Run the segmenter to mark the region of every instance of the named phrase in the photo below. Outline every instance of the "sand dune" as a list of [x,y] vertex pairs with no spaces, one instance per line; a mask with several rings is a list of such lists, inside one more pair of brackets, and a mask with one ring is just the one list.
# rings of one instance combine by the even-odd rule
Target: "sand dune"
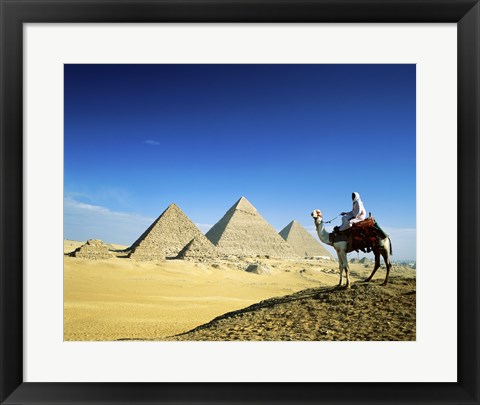
[[416,339],[416,318],[415,303],[416,299],[415,280],[401,277],[392,278],[388,288],[381,287],[378,282],[365,283],[361,282],[354,283],[350,290],[328,287],[307,289],[291,295],[269,299],[240,310],[225,314],[184,334],[173,337],[172,340],[219,341],[229,340],[264,341],[320,341],[324,340],[371,341],[407,341]]

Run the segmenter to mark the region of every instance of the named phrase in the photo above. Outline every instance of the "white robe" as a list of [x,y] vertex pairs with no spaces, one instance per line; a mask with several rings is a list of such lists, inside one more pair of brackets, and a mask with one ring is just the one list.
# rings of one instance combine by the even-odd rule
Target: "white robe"
[[360,198],[359,194],[355,192],[355,197],[353,201],[353,206],[352,211],[346,213],[342,217],[342,224],[339,228],[340,231],[343,231],[351,227],[353,223],[360,222],[366,218],[366,211]]

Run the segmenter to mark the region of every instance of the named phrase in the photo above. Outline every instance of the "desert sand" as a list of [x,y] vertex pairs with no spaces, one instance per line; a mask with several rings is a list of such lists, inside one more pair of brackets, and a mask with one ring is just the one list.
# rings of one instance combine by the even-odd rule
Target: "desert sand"
[[[258,318],[250,318],[249,334],[235,334],[216,331],[217,339],[211,335],[181,335],[227,313],[244,309],[263,300],[297,294],[330,297],[332,303],[357,301],[360,305],[351,308],[351,320],[357,318],[362,321],[361,297],[370,297],[371,309],[379,308],[382,302],[395,303],[396,295],[410,297],[402,308],[402,299],[396,305],[398,311],[385,310],[371,315],[378,319],[376,325],[401,322],[391,335],[392,340],[415,340],[415,270],[395,265],[391,274],[393,281],[388,287],[381,287],[377,284],[385,278],[385,270],[379,269],[366,296],[359,284],[337,296],[331,294],[339,279],[337,262],[326,259],[275,259],[266,257],[213,259],[201,262],[182,260],[137,261],[123,257],[117,252],[115,257],[105,260],[91,260],[65,256],[64,261],[64,339],[68,341],[159,340],[185,339],[196,340],[236,339],[255,340],[307,340],[332,339],[332,327],[319,325],[319,319],[326,319],[328,315],[328,299],[323,299],[322,308],[311,307],[311,316],[317,320],[315,324],[319,333],[289,334],[287,322],[279,334],[278,325],[270,327],[277,332],[265,337],[268,324],[263,316],[263,326],[255,324]],[[351,263],[350,268],[352,282],[361,281],[371,273],[372,263]],[[84,243],[64,240],[64,253],[71,252]],[[370,340],[367,336],[338,334],[339,340]],[[376,335],[378,340],[389,340],[389,331]],[[403,319],[392,321],[394,312],[400,312]],[[247,268],[255,270],[257,264],[263,274],[247,272]],[[109,245],[111,249],[121,249],[126,247],[117,245]],[[285,311],[284,319],[295,316]],[[275,307],[276,314],[281,307]],[[302,318],[306,326],[309,322]],[[279,321],[270,317],[274,323]]]

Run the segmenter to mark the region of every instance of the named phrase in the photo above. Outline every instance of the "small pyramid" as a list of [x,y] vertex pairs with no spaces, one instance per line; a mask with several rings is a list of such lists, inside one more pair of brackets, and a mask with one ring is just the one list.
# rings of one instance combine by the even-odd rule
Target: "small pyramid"
[[214,258],[218,256],[216,249],[212,243],[205,237],[203,238],[199,238],[195,237],[180,251],[176,258],[185,260],[192,259],[199,259]]
[[129,257],[136,260],[146,261],[147,260],[162,260],[168,257],[172,258],[176,257],[183,248],[191,241],[195,238],[204,244],[210,243],[201,232],[176,204],[171,204],[152,224],[132,245],[129,249],[130,251]]
[[284,228],[279,233],[282,238],[290,244],[297,254],[303,257],[309,256],[323,256],[331,258],[331,254],[299,223],[297,221],[293,220]]
[[91,239],[84,244],[78,248],[73,251],[70,255],[74,257],[87,259],[92,260],[98,260],[109,259],[114,256],[109,252],[108,246],[104,244],[101,240]]
[[274,257],[296,257],[298,256],[290,245],[286,243],[271,225],[259,214],[255,208],[245,197],[241,197],[211,229],[205,235],[217,248],[219,253],[227,255],[244,256],[268,255]]

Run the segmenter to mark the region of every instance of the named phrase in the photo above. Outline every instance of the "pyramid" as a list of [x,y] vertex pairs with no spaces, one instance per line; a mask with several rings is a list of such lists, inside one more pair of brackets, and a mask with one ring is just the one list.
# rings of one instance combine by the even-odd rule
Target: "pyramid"
[[255,208],[245,197],[241,197],[211,229],[205,235],[217,248],[219,253],[227,255],[244,256],[268,255],[274,257],[296,257],[298,256],[290,245],[286,243],[271,225],[259,214]]
[[325,256],[331,258],[331,254],[299,223],[294,220],[284,228],[279,233],[282,238],[290,244],[297,254],[303,257],[308,256]]
[[194,259],[198,259],[213,258],[218,256],[216,248],[213,245],[206,237],[200,238],[195,237],[181,250],[176,258],[185,260]]
[[204,245],[213,247],[211,244],[201,232],[176,204],[171,204],[152,224],[132,245],[129,249],[130,251],[129,257],[136,260],[146,261],[147,260],[162,260],[168,257],[176,257],[183,248],[194,238]]
[[109,259],[114,256],[109,252],[108,246],[104,244],[101,240],[90,239],[84,244],[78,248],[73,251],[70,255],[74,257],[95,260]]

